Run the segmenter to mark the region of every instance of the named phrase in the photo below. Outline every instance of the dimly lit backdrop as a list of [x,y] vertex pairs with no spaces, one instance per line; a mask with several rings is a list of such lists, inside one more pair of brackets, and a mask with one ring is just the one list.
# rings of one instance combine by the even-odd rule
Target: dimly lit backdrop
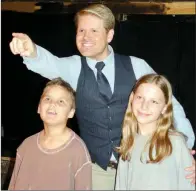
[[[1,99],[2,107],[2,125],[4,129],[4,136],[2,150],[8,150],[12,152],[4,152],[4,155],[15,155],[15,149],[21,142],[24,138],[37,132],[42,129],[42,124],[37,113],[37,107],[42,90],[48,80],[41,76],[28,70],[22,62],[22,57],[12,55],[9,49],[9,43],[12,38],[12,32],[20,32],[27,33],[35,43],[40,45],[59,57],[70,56],[74,54],[78,54],[75,44],[75,28],[73,20],[73,15],[63,14],[19,13],[6,11],[3,11],[1,16],[2,20],[2,45],[1,43],[2,57],[2,101]],[[128,17],[128,21],[117,21],[115,37],[111,44],[116,52],[127,55],[131,55],[145,59],[155,71],[166,76],[172,83],[174,94],[183,106],[187,116],[190,120],[195,132],[195,112],[194,108],[195,104],[195,35],[194,20],[193,16],[140,16],[133,15]],[[75,119],[70,122],[70,126],[77,132],[77,124]]]

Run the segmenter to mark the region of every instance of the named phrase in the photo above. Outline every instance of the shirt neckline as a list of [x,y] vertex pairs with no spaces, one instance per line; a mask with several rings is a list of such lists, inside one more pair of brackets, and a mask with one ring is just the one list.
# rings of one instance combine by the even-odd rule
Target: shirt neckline
[[71,134],[69,138],[65,143],[58,147],[54,149],[47,149],[42,147],[39,142],[40,136],[40,135],[42,131],[40,131],[37,135],[37,145],[40,151],[46,154],[54,154],[59,152],[65,149],[72,141],[75,137],[75,134],[70,128],[69,131]]

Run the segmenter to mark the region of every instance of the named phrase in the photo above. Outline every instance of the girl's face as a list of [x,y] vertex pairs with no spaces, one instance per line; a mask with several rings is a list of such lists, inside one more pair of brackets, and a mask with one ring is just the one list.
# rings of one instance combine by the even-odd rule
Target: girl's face
[[166,108],[166,105],[164,95],[162,91],[159,87],[154,84],[147,83],[143,83],[138,87],[136,91],[133,95],[132,106],[132,110],[137,120],[139,125],[153,125],[155,128],[156,124],[156,123],[160,115],[163,114]]

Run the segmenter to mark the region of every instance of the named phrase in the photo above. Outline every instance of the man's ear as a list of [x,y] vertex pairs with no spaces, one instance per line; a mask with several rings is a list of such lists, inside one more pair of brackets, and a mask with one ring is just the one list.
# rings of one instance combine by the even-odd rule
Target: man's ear
[[75,109],[71,109],[69,113],[68,118],[73,118],[73,117],[75,113]]
[[107,42],[110,43],[113,39],[114,33],[114,29],[110,29],[107,34]]

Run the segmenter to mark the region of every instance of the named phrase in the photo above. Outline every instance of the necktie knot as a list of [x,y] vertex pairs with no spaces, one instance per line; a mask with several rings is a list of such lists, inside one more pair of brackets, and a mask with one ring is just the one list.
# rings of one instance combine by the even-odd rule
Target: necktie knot
[[97,62],[95,67],[96,67],[99,72],[101,72],[101,71],[104,67],[105,66],[104,62]]

